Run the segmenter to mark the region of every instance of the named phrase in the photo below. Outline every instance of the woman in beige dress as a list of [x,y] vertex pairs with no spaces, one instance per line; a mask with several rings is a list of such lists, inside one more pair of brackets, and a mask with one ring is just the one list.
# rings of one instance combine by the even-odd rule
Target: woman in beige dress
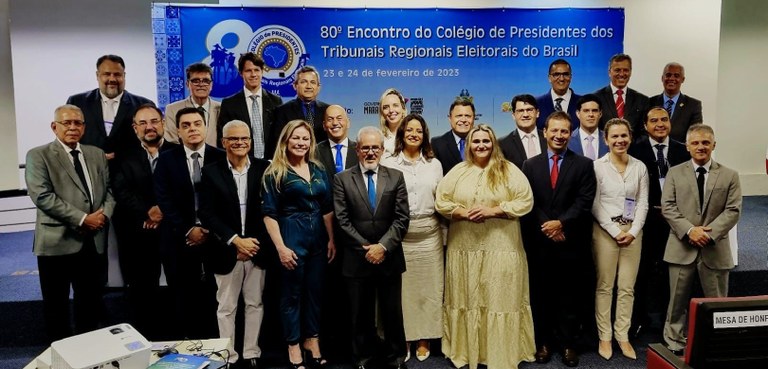
[[405,100],[402,94],[397,90],[393,88],[387,88],[380,97],[379,107],[380,127],[385,138],[384,145],[385,154],[393,154],[395,146],[395,138],[397,130],[403,121],[406,114]]
[[467,137],[469,148],[465,161],[455,166],[438,185],[436,197],[436,210],[451,220],[448,232],[444,312],[443,352],[457,368],[468,364],[470,369],[476,369],[479,364],[485,364],[488,369],[514,369],[522,361],[533,361],[535,352],[534,335],[529,296],[528,268],[522,242],[519,218],[531,211],[533,204],[532,190],[524,174],[516,167],[504,159],[493,130],[489,126],[481,124],[471,130]]
[[435,212],[435,193],[437,185],[443,176],[441,163],[435,158],[431,148],[428,126],[423,118],[417,114],[409,114],[397,129],[394,153],[383,158],[381,164],[403,172],[408,194],[410,217],[409,227],[402,243],[406,264],[406,271],[402,276],[402,305],[404,326],[408,350],[406,361],[410,358],[411,342],[417,342],[416,357],[420,362],[426,360],[430,354],[429,340],[442,337],[443,324],[442,315],[442,307],[444,279],[444,259],[443,240],[440,220]]

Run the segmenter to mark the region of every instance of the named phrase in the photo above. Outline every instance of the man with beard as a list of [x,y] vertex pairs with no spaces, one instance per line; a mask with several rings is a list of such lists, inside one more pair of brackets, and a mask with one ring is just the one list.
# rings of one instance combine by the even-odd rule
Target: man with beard
[[153,103],[148,99],[125,91],[125,64],[123,59],[116,55],[103,55],[96,62],[97,69],[96,74],[99,88],[71,96],[67,99],[67,103],[77,106],[82,110],[85,120],[85,130],[80,143],[100,147],[106,154],[108,159],[114,158],[116,153],[127,149],[131,150],[139,144],[131,127],[133,114],[136,107],[146,103]]
[[160,153],[179,146],[163,139],[164,123],[162,112],[152,104],[145,104],[138,107],[133,118],[133,130],[141,143],[117,160],[112,184],[117,202],[114,220],[123,277],[127,285],[133,325],[146,337],[157,340],[159,323],[155,309],[159,291],[160,263],[159,245],[160,241],[158,227],[163,219],[163,215],[155,200],[152,175]]
[[359,130],[356,151],[359,164],[334,176],[334,208],[341,232],[338,246],[342,255],[342,273],[346,281],[353,338],[352,351],[358,369],[365,369],[376,355],[379,339],[376,334],[375,315],[377,304],[384,334],[384,352],[380,353],[390,366],[400,369],[405,369],[406,346],[401,303],[402,285],[402,274],[405,270],[405,261],[401,243],[410,222],[409,213],[408,194],[402,172],[379,165],[383,149],[384,137],[379,128],[368,126]]

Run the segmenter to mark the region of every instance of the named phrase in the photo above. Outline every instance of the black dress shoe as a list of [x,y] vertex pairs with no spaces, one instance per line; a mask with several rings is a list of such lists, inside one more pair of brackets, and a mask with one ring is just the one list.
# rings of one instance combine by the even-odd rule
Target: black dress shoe
[[398,364],[397,364],[395,368],[396,369],[408,369],[408,367],[405,362],[403,362]]
[[249,359],[242,359],[241,363],[240,364],[240,368],[245,369],[258,369],[259,367],[257,358],[251,358]]
[[547,345],[540,345],[535,355],[535,361],[540,364],[543,364],[549,362],[551,358],[552,353]]
[[566,366],[570,367],[574,367],[578,366],[579,362],[579,357],[575,349],[569,348],[565,348],[562,355],[562,361]]

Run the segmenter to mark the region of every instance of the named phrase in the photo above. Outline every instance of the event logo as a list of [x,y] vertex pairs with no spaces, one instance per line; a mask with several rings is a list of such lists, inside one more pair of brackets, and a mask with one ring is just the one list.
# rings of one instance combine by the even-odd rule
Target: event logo
[[227,97],[242,89],[243,83],[237,67],[237,58],[247,52],[253,52],[265,61],[262,85],[266,90],[281,96],[295,96],[295,91],[292,86],[296,71],[307,64],[308,54],[301,39],[291,29],[277,25],[268,25],[260,28],[254,32],[250,25],[240,20],[229,19],[218,23],[211,28],[206,37],[206,44],[210,54],[202,62],[209,64],[213,70],[213,77],[214,83],[211,95],[220,98]]
[[363,111],[365,115],[378,115],[379,113],[379,102],[375,101],[369,101],[363,103]]
[[263,81],[263,87],[268,90],[281,96],[294,96],[295,92],[292,86],[295,76],[295,72],[307,64],[308,55],[301,39],[289,28],[277,25],[269,25],[260,28],[255,32],[248,45],[248,51],[253,52],[262,57],[265,62]]
[[419,114],[419,115],[423,114],[424,106],[422,97],[418,97],[414,98],[409,98],[408,100],[410,104],[410,107],[409,112],[412,114]]

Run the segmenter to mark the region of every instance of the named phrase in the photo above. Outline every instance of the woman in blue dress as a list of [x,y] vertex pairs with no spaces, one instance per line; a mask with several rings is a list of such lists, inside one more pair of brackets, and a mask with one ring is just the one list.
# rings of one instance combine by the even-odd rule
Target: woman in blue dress
[[289,360],[293,369],[306,369],[302,353],[302,348],[312,355],[308,359],[310,366],[317,368],[325,366],[326,362],[321,355],[319,341],[319,327],[323,280],[327,263],[335,257],[332,222],[333,210],[331,185],[322,166],[315,161],[315,139],[311,125],[302,120],[292,120],[282,130],[272,162],[265,172],[262,210],[267,230],[277,250],[281,265],[281,287],[280,310],[284,336],[288,345]]

